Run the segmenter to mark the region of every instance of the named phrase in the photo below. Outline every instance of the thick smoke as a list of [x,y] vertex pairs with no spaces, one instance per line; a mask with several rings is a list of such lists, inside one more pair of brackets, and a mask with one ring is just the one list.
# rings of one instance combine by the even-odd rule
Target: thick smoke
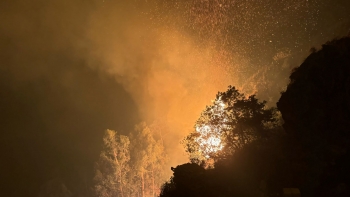
[[1,152],[0,171],[2,175],[0,181],[0,196],[37,196],[42,186],[51,180],[56,179],[65,183],[74,194],[87,190],[93,175],[93,165],[99,156],[103,133],[106,128],[113,128],[125,134],[132,128],[134,124],[140,121],[137,106],[123,86],[115,81],[111,76],[89,68],[88,56],[90,42],[85,36],[90,14],[94,11],[96,6],[94,2],[80,1],[0,1],[0,131],[0,144]]
[[[228,85],[234,85],[247,94],[257,94],[259,98],[269,101],[268,105],[273,106],[287,83],[288,76],[292,68],[297,65],[307,54],[311,46],[323,39],[323,37],[311,38],[323,24],[319,24],[322,18],[320,11],[325,8],[327,3],[323,3],[316,1],[310,2],[302,0],[276,2],[272,1],[263,1],[197,0],[187,1],[175,0],[171,1],[152,0],[146,1],[123,2],[119,1],[102,1],[90,17],[87,33],[87,38],[91,40],[90,61],[102,61],[100,65],[92,64],[92,68],[106,72],[113,76],[131,95],[137,105],[142,119],[151,122],[156,119],[167,125],[170,130],[167,135],[167,142],[172,160],[170,165],[175,165],[184,159],[183,152],[178,143],[184,135],[190,131],[201,110],[213,99],[216,92],[225,90]],[[344,31],[338,27],[339,32]]]
[[[3,175],[1,192],[9,196],[36,196],[44,185],[58,179],[66,184],[73,193],[80,193],[89,186],[93,174],[93,164],[98,158],[103,131],[108,128],[115,129],[124,134],[128,134],[137,122],[144,120],[150,124],[156,120],[167,127],[164,136],[171,162],[165,168],[170,172],[170,167],[187,160],[179,143],[184,135],[191,130],[194,122],[205,105],[209,104],[215,92],[231,83],[225,68],[216,66],[213,62],[221,60],[220,54],[210,47],[199,48],[193,39],[172,25],[162,25],[156,24],[141,12],[149,10],[148,4],[120,2],[36,1],[29,3],[25,1],[1,1],[1,9],[1,91],[1,140],[2,154],[1,170]],[[17,191],[16,187],[23,188]]]
[[[87,36],[93,43],[93,49],[90,56],[90,60],[104,60],[100,65],[92,65],[93,68],[105,71],[115,77],[118,82],[122,84],[131,95],[139,107],[141,119],[150,122],[156,120],[166,125],[168,129],[165,140],[170,158],[170,165],[174,166],[181,162],[185,162],[186,158],[179,142],[191,130],[202,109],[213,99],[217,91],[225,89],[230,84],[234,84],[234,80],[228,72],[229,63],[225,61],[225,57],[208,43],[199,46],[193,38],[174,24],[165,23],[154,15],[144,13],[152,13],[153,7],[144,7],[140,4],[106,2],[90,17],[92,18]],[[119,7],[123,8],[120,12],[116,11]],[[168,14],[162,17],[170,17]]]
[[155,121],[165,129],[164,134],[170,161],[167,169],[187,160],[179,141],[193,128],[194,122],[206,105],[210,104],[217,91],[224,91],[228,85],[234,85],[247,94],[256,93],[259,98],[268,100],[270,105],[274,105],[285,85],[291,69],[296,66],[306,57],[311,46],[316,46],[336,36],[346,35],[350,26],[349,1],[315,1],[293,0],[276,1],[190,0],[137,0],[133,1],[107,0],[51,0],[1,0],[0,5],[0,139],[1,153],[0,172],[3,176],[0,183],[0,194],[7,196],[37,196],[42,185],[53,179],[60,179],[74,194],[86,192],[93,175],[93,163],[98,158],[103,131],[108,128],[127,134],[133,129],[133,125],[143,120],[151,124]]

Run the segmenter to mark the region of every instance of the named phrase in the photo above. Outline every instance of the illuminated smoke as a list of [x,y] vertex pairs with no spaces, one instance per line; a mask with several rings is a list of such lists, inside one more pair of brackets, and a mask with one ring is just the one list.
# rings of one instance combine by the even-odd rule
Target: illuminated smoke
[[[11,158],[25,158],[17,161],[33,161],[29,164],[20,162],[16,169],[37,169],[33,174],[39,174],[37,164],[47,167],[52,165],[47,161],[60,165],[56,160],[57,151],[65,158],[60,162],[82,169],[81,164],[93,165],[94,157],[99,154],[100,132],[107,128],[118,127],[126,134],[134,123],[142,119],[150,123],[157,119],[165,126],[162,135],[171,160],[165,169],[188,161],[179,141],[190,132],[195,131],[193,127],[201,112],[218,91],[224,91],[229,84],[235,86],[247,95],[251,93],[257,93],[259,99],[265,99],[272,105],[280,96],[280,92],[286,85],[292,67],[296,66],[307,56],[311,47],[316,47],[329,40],[348,34],[350,24],[349,19],[350,0],[314,0],[176,0],[96,0],[8,1],[0,1],[0,28],[2,85],[3,101],[5,108],[3,115],[5,136],[3,140],[5,156],[14,149]],[[22,181],[19,185],[35,184],[44,177],[35,180],[31,177]],[[31,154],[26,154],[12,147],[22,147]],[[113,82],[113,87],[109,86],[112,77],[122,86]],[[47,150],[47,154],[36,157],[42,150]],[[17,140],[20,135],[27,144]],[[48,167],[47,174],[52,172],[53,167]],[[12,126],[18,126],[18,131],[12,130]],[[36,186],[31,185],[26,187],[35,190]],[[15,176],[7,174],[8,180]],[[27,115],[30,110],[34,115]],[[20,111],[21,106],[27,106]],[[76,158],[73,162],[69,158]],[[5,164],[12,167],[12,163]]]
[[[302,56],[297,59],[292,59],[295,55],[310,48],[311,31],[316,29],[319,4],[303,0],[262,1],[228,0],[140,0],[136,1],[105,1],[91,16],[90,24],[87,35],[92,44],[90,52],[91,66],[95,69],[100,69],[114,76],[132,96],[138,105],[141,118],[149,122],[158,119],[169,127],[165,144],[172,149],[169,154],[173,155],[171,165],[176,165],[187,158],[178,153],[182,152],[179,142],[185,135],[193,130],[193,126],[200,113],[218,91],[224,90],[228,85],[234,85],[244,93],[248,94],[257,94],[260,99],[266,99],[271,106],[279,98],[280,92],[287,83],[291,68],[290,64],[301,60]],[[94,62],[101,62],[101,65],[95,66]]]

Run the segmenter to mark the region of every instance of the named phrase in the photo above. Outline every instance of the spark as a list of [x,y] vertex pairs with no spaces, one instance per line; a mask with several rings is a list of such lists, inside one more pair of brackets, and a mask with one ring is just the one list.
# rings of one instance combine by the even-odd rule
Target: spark
[[224,148],[224,144],[222,140],[222,131],[228,127],[227,122],[228,121],[226,117],[225,116],[225,105],[221,99],[217,100],[213,102],[214,106],[210,109],[210,113],[217,119],[223,120],[220,124],[216,125],[211,125],[208,120],[208,122],[196,125],[196,131],[200,134],[198,138],[196,138],[196,140],[200,147],[200,152],[207,158],[209,158],[211,154],[216,153],[220,151]]

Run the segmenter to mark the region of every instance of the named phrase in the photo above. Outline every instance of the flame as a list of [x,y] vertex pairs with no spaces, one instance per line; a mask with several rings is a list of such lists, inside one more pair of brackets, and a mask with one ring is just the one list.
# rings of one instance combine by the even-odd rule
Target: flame
[[225,105],[220,98],[213,102],[213,107],[209,109],[212,115],[212,116],[221,120],[219,124],[213,125],[210,124],[210,120],[205,123],[199,124],[196,125],[196,130],[200,135],[196,139],[196,141],[199,145],[200,150],[199,151],[207,158],[209,158],[211,154],[215,153],[223,149],[224,145],[223,141],[222,140],[222,136],[223,130],[227,128],[229,126],[225,123],[227,123],[227,119],[225,115]]

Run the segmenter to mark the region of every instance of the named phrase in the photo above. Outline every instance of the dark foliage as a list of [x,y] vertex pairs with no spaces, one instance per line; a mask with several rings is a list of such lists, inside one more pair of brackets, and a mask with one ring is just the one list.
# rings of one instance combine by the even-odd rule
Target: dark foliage
[[187,196],[214,197],[229,197],[233,196],[244,197],[253,197],[269,193],[279,193],[281,188],[271,188],[270,191],[265,187],[261,187],[262,183],[267,183],[270,174],[273,174],[277,160],[281,160],[281,150],[279,149],[281,140],[284,136],[282,135],[269,139],[269,141],[256,141],[246,146],[238,151],[233,155],[227,158],[219,160],[215,163],[215,168],[210,169],[206,169],[202,166],[192,163],[180,165],[172,169],[174,173],[170,181],[164,184],[162,190],[161,197],[183,197]]
[[[212,105],[206,107],[197,121],[195,126],[196,130],[188,135],[184,140],[184,144],[187,152],[190,153],[190,159],[194,160],[198,158],[192,158],[191,154],[198,152],[204,156],[210,155],[213,158],[223,158],[231,155],[248,144],[256,140],[264,140],[273,134],[273,128],[277,126],[278,122],[276,117],[277,115],[275,108],[266,108],[266,101],[260,101],[253,95],[247,97],[233,86],[229,86],[226,92],[218,92]],[[224,144],[224,148],[219,151],[212,151],[214,146],[210,144],[206,146],[204,145],[199,146],[198,138],[206,139],[214,136],[221,139],[222,143]],[[206,126],[211,129],[206,134],[200,133],[196,129],[205,127]],[[196,156],[199,154],[193,154]]]
[[[163,185],[161,197],[190,196],[212,197],[221,196],[255,196],[269,192],[266,187],[260,188],[260,184],[266,182],[269,174],[272,174],[272,169],[276,159],[282,155],[279,147],[283,137],[283,133],[278,123],[277,111],[273,108],[266,108],[266,101],[260,102],[254,95],[247,97],[238,91],[235,87],[229,86],[227,91],[218,93],[212,106],[207,106],[195,125],[206,125],[213,129],[213,135],[220,134],[225,145],[225,148],[217,153],[210,154],[211,158],[215,160],[215,168],[211,168],[211,166],[205,159],[200,161],[190,158],[193,163],[185,164],[172,168],[173,172],[173,176],[170,181]],[[200,147],[196,140],[199,136],[199,132],[193,132],[184,140],[188,153],[199,152]]]
[[350,144],[350,37],[346,37],[341,39],[332,41],[323,45],[321,50],[313,52],[290,76],[290,83],[277,104],[285,122],[283,126],[286,131],[293,142],[293,146],[298,147],[295,151],[292,163],[301,167],[294,173],[301,181],[298,183],[304,192],[305,196],[350,196],[350,151],[349,153]]

